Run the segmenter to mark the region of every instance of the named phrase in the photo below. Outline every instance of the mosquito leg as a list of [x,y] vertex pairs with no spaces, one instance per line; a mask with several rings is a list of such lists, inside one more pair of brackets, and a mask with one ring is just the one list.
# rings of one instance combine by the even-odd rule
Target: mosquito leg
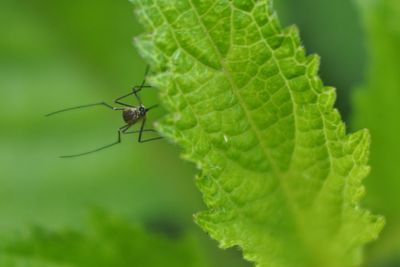
[[142,102],[138,94],[143,88],[147,88],[152,86],[145,85],[145,83],[146,77],[149,71],[149,66],[147,66],[145,71],[144,78],[140,86],[135,86],[132,88],[132,92],[122,96],[114,100],[115,103],[128,107],[135,107],[131,105],[120,101],[122,99],[128,97],[128,96],[133,95],[135,96],[140,105],[142,105]]
[[72,107],[60,110],[50,113],[49,113],[44,116],[51,116],[59,113],[68,111],[78,109],[90,107],[96,106],[100,106],[100,105],[104,106],[113,110],[120,110],[120,108],[117,108],[110,105],[105,102],[98,102],[100,103],[96,103],[84,105]]
[[125,126],[125,127],[120,128],[121,132],[125,134],[128,129],[134,125],[132,124],[128,124],[126,125]]
[[159,106],[160,105],[156,104],[154,105],[153,105],[148,108],[146,108],[146,112],[148,112],[150,110]]
[[152,86],[148,85],[140,85],[138,86],[134,86],[132,89],[132,93],[138,93],[144,88],[152,88]]
[[120,101],[122,99],[127,97],[131,95],[134,95],[139,103],[140,104],[142,104],[142,102],[138,94],[138,92],[140,92],[142,88],[147,88],[152,86],[143,86],[139,87],[133,87],[132,92],[129,93],[118,98],[114,100],[114,102],[123,106],[131,107],[135,107],[131,105]]
[[139,95],[137,94],[144,88],[149,88],[152,86],[145,85],[147,75],[148,75],[150,68],[149,64],[148,66],[147,64],[146,68],[143,81],[142,82],[140,86],[134,86],[132,92],[135,96],[140,105],[142,105],[142,102]]
[[141,125],[140,130],[138,131],[139,133],[138,142],[141,143],[152,141],[158,140],[164,138],[160,136],[158,137],[156,137],[144,140],[142,138],[142,133],[144,132],[155,131],[152,129],[144,129],[145,124],[146,120],[146,118],[144,118]]
[[116,141],[112,143],[101,147],[96,149],[81,153],[72,155],[61,156],[61,158],[71,158],[83,156],[89,154],[100,151],[101,150],[106,149],[113,146],[118,144],[121,143],[121,132],[125,131],[132,125],[125,125],[121,127],[120,127],[117,132],[117,141]]
[[131,95],[133,95],[135,96],[137,100],[140,105],[142,104],[142,102],[138,94],[141,90],[143,88],[149,88],[152,86],[143,86],[139,87],[133,87],[133,91],[132,92],[122,96],[114,100],[115,103],[125,106],[130,107],[135,107],[131,105],[126,103],[121,102],[120,100],[127,97]]
[[[139,133],[140,131],[141,130],[136,130],[134,131],[124,132],[124,134],[130,134]],[[143,129],[142,132],[158,132],[154,129]]]
[[132,93],[129,93],[120,97],[118,97],[118,98],[114,100],[114,102],[123,106],[130,107],[135,107],[133,106],[132,105],[121,102],[120,100],[129,96],[133,94],[134,94],[134,92],[130,92]]
[[142,105],[142,102],[140,96],[138,94],[142,88],[138,88],[140,89],[135,89],[133,92],[133,93],[137,100],[140,105]]

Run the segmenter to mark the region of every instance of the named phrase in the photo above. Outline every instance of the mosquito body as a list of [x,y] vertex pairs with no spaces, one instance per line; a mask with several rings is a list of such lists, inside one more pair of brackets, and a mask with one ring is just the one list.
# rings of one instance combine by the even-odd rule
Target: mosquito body
[[[78,109],[91,107],[96,106],[104,106],[112,110],[117,111],[122,111],[122,117],[125,124],[117,130],[117,141],[102,147],[89,151],[82,153],[72,155],[64,156],[60,157],[65,158],[77,157],[85,155],[99,151],[108,148],[117,144],[121,143],[121,134],[131,134],[138,133],[138,142],[141,143],[157,140],[161,139],[163,137],[155,137],[147,139],[143,139],[143,132],[157,132],[153,129],[145,129],[146,118],[149,111],[159,105],[154,105],[147,108],[143,105],[138,93],[144,88],[152,87],[144,85],[146,80],[144,79],[141,85],[133,87],[131,92],[118,98],[114,100],[114,103],[119,105],[123,107],[115,107],[105,102],[102,102],[91,104],[73,107],[61,110],[47,114],[46,116],[51,116],[63,112]],[[139,105],[135,106],[122,102],[121,100],[128,97],[134,95]],[[135,131],[128,131],[131,127],[135,125],[140,122],[140,129]],[[145,78],[149,70],[147,67],[145,76]]]
[[129,125],[133,125],[138,122],[146,116],[146,110],[144,106],[142,105],[138,107],[128,107],[123,109],[122,116],[124,121]]

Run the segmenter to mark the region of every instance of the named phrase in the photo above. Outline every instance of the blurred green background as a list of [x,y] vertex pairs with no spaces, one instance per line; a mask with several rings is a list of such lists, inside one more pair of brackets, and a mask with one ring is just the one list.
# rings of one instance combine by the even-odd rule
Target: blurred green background
[[[42,115],[52,111],[71,106],[102,101],[112,102],[114,98],[127,93],[132,86],[141,82],[145,66],[132,45],[132,38],[141,32],[141,28],[135,20],[131,4],[127,1],[93,0],[79,1],[19,0],[0,0],[0,120],[0,235],[10,237],[35,225],[53,230],[69,228],[84,232],[91,209],[98,209],[124,217],[129,222],[143,226],[148,231],[169,235],[191,235],[202,249],[202,256],[208,259],[204,266],[249,266],[235,248],[224,252],[217,248],[217,243],[209,239],[192,221],[192,214],[204,208],[201,197],[194,184],[195,166],[180,159],[178,148],[164,140],[142,144],[136,143],[136,136],[125,136],[122,144],[89,156],[66,160],[58,159],[60,155],[83,152],[113,142],[116,138],[116,129],[123,123],[119,114],[101,107],[71,112],[48,118]],[[322,56],[321,75],[325,83],[338,88],[338,106],[346,120],[351,112],[350,103],[351,89],[363,82],[366,65],[366,55],[364,37],[360,24],[360,19],[353,3],[348,0],[276,0],[276,4],[284,25],[295,23],[299,26],[302,38],[309,53],[317,53]],[[146,103],[152,104],[157,102],[157,89],[150,89],[142,93]],[[154,120],[162,116],[163,110],[159,109],[149,115]]]

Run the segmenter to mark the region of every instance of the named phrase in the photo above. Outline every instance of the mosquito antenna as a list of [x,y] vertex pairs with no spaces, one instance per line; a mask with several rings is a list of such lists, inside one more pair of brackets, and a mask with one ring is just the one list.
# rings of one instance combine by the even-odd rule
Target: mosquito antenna
[[84,105],[78,106],[67,108],[53,112],[47,114],[44,116],[51,116],[60,113],[77,109],[86,108],[94,106],[102,105],[114,110],[115,110],[115,108],[108,104],[104,102],[98,102],[100,103],[96,103]]

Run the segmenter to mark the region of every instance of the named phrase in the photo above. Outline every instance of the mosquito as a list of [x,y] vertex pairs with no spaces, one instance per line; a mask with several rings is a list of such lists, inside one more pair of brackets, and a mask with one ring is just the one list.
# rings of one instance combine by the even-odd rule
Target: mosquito
[[[97,106],[103,106],[115,111],[122,111],[122,117],[125,123],[124,125],[118,128],[117,133],[117,140],[110,144],[100,147],[96,149],[81,153],[71,155],[61,156],[61,158],[69,158],[78,157],[93,153],[105,149],[109,148],[122,142],[121,136],[124,134],[133,134],[138,133],[138,142],[141,143],[158,140],[164,138],[160,136],[146,139],[143,138],[143,132],[157,132],[153,129],[145,129],[146,120],[147,112],[158,106],[157,104],[146,108],[143,104],[141,99],[138,93],[144,88],[149,88],[152,86],[145,85],[147,75],[149,71],[149,67],[147,67],[145,73],[145,77],[140,85],[132,87],[132,92],[117,98],[114,101],[115,104],[118,104],[123,107],[114,107],[106,102],[102,102],[78,106],[68,108],[56,111],[45,115],[46,116],[50,116],[64,112],[73,110],[78,109],[87,108]],[[135,106],[122,102],[121,100],[128,97],[133,95],[135,97],[139,105]],[[135,131],[128,131],[131,127],[141,121],[140,129]]]

